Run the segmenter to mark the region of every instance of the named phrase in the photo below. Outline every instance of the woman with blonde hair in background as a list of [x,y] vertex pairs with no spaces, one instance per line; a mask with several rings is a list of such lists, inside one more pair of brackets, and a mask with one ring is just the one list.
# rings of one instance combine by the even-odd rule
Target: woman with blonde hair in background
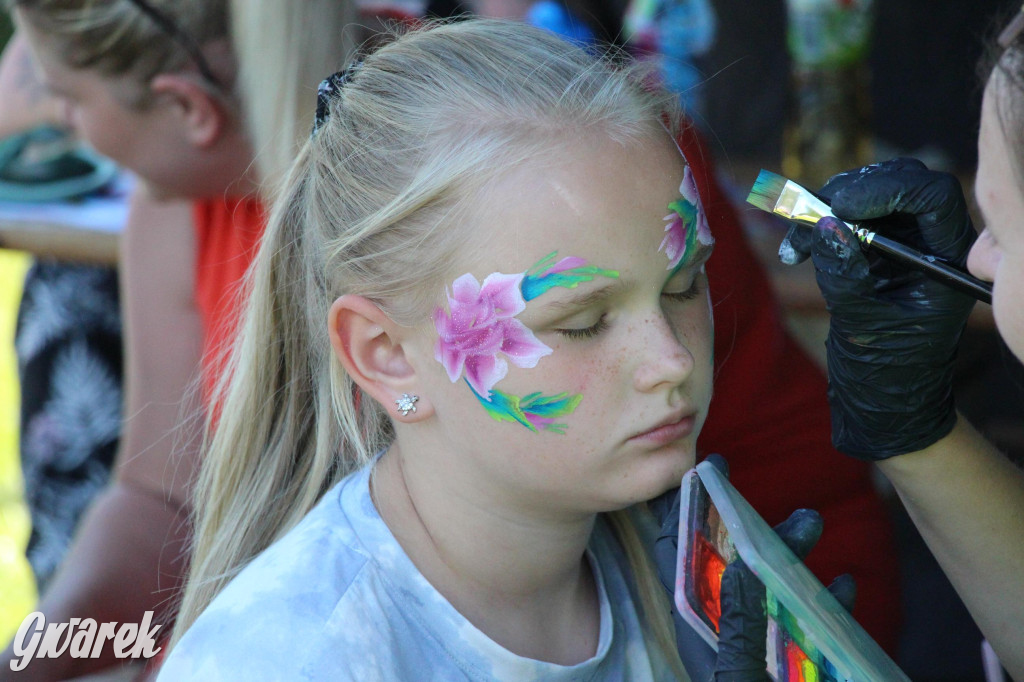
[[[70,125],[96,148],[136,173],[140,183],[132,198],[121,253],[121,285],[127,361],[125,420],[112,482],[85,514],[61,567],[37,607],[51,624],[88,617],[97,621],[142,622],[144,611],[157,611],[153,623],[169,624],[184,567],[182,547],[188,536],[188,496],[198,455],[197,438],[203,410],[196,388],[201,366],[207,365],[203,385],[212,385],[219,348],[233,329],[236,289],[262,231],[264,219],[260,193],[285,163],[270,164],[276,153],[257,154],[269,167],[257,174],[230,41],[227,2],[162,2],[158,0],[19,0],[11,2],[20,32],[28,37],[50,91],[65,100]],[[315,96],[315,83],[355,45],[349,34],[354,14],[351,3],[320,0],[300,4],[319,18],[305,21],[306,49],[278,48],[295,56],[275,93],[280,102],[294,103]],[[33,660],[16,678],[50,680],[88,673],[119,662],[108,645],[99,659],[62,657]],[[274,40],[288,25],[293,42],[303,29],[285,23],[263,37]],[[10,675],[11,648],[5,650],[0,678]],[[314,24],[330,34],[310,43]]]

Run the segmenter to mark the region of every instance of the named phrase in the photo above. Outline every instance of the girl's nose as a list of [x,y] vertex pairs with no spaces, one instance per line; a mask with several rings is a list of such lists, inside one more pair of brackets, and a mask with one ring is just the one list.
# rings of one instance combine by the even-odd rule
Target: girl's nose
[[635,389],[641,392],[655,392],[680,385],[687,379],[694,367],[694,357],[664,315],[655,315],[643,323],[644,332],[636,336],[641,344],[636,350],[639,361],[635,374]]
[[994,281],[995,275],[1001,256],[1001,252],[999,247],[988,228],[985,228],[979,236],[968,255],[967,268],[974,276],[989,282]]

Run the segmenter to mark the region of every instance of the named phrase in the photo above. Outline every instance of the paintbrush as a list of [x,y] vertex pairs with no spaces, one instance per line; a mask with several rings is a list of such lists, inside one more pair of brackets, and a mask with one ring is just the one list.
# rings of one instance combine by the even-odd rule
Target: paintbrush
[[[923,273],[937,281],[985,303],[991,304],[991,284],[979,279],[933,255],[929,255],[865,228],[846,223],[860,242],[863,249],[875,251],[887,259]],[[747,198],[747,202],[760,209],[787,219],[800,225],[813,227],[820,218],[828,216],[835,217],[827,203],[805,188],[784,177],[766,170],[761,170]]]

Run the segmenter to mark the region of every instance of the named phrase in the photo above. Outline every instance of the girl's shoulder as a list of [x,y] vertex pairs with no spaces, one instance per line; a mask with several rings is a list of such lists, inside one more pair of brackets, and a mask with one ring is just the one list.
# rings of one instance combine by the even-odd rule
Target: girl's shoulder
[[339,617],[361,611],[368,613],[379,611],[380,600],[392,600],[379,576],[380,566],[373,558],[376,548],[371,544],[373,512],[363,472],[357,471],[330,489],[302,521],[255,558],[228,583],[184,635],[163,666],[160,679],[304,679],[310,667],[319,667],[311,653],[336,646],[349,636],[337,627]]

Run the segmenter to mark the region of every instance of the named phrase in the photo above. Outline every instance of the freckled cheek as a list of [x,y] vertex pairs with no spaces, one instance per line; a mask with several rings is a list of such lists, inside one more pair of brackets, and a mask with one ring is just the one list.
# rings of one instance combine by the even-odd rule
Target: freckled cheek
[[[560,351],[556,349],[552,356],[552,365],[547,368],[540,366],[535,370],[534,381],[541,382],[552,392],[567,392],[573,394],[583,394],[585,397],[592,386],[600,384],[600,377],[607,371],[604,362],[587,359],[572,358],[571,354],[564,350]],[[558,363],[557,368],[553,363]]]
[[581,353],[568,349],[557,349],[546,359],[552,363],[545,367],[543,360],[536,369],[524,371],[524,376],[532,376],[534,390],[542,390],[546,393],[554,394],[563,392],[582,396],[580,406],[564,420],[571,425],[575,421],[586,421],[595,417],[603,403],[602,396],[606,399],[616,388],[628,353],[622,344],[604,344],[602,352]]
[[585,363],[587,364],[575,367],[568,378],[573,386],[572,392],[586,394],[590,384],[590,377],[597,368],[595,363]]
[[713,340],[713,322],[709,309],[706,314],[697,314],[676,318],[674,325],[676,334],[681,344],[688,349],[697,364],[706,359],[710,359],[712,354]]

